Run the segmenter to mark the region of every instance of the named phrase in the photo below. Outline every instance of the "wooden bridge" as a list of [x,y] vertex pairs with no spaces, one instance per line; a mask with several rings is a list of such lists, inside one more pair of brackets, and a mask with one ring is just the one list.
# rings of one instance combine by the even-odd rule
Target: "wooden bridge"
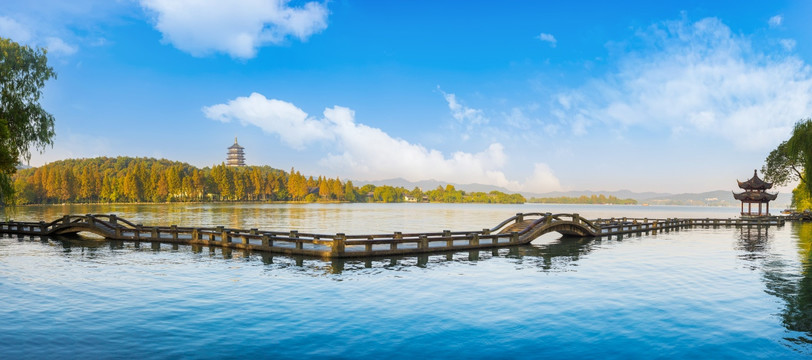
[[282,232],[253,229],[237,229],[213,227],[144,226],[113,215],[90,214],[84,215],[67,215],[51,222],[0,222],[0,233],[40,236],[75,234],[89,232],[108,239],[198,245],[321,257],[364,257],[480,249],[526,244],[546,233],[557,232],[565,236],[586,237],[608,237],[634,233],[650,233],[697,226],[713,227],[724,226],[784,226],[784,219],[779,217],[742,218],[736,219],[677,219],[619,218],[588,220],[578,214],[518,213],[495,226],[477,231],[448,231],[425,233],[404,233],[400,232],[372,235],[321,234],[301,233],[297,231]]

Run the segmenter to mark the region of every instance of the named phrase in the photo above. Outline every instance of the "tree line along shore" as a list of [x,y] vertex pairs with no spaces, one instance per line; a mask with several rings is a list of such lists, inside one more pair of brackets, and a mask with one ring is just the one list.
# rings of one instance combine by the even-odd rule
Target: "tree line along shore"
[[449,185],[424,192],[418,188],[408,190],[402,187],[366,185],[355,187],[352,182],[334,178],[305,176],[294,169],[288,172],[265,166],[230,167],[223,164],[202,168],[198,168],[189,164],[165,159],[122,157],[96,157],[98,158],[61,160],[40,167],[18,170],[13,176],[16,204],[95,203],[135,203],[249,201],[348,202],[435,202],[458,203],[523,203],[527,200],[520,194],[507,194],[499,191],[483,192],[466,192]]

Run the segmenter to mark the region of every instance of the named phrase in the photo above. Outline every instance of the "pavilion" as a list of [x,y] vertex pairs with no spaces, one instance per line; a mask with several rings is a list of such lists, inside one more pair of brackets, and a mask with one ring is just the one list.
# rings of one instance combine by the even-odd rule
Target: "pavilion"
[[[745,191],[741,193],[733,193],[734,199],[741,201],[741,216],[769,216],[769,201],[775,200],[778,194],[772,194],[765,191],[772,188],[773,184],[762,180],[757,175],[757,170],[754,170],[754,174],[752,178],[744,182],[738,181],[738,186]],[[754,213],[751,206],[755,203],[758,203],[758,212]],[[766,209],[762,214],[762,204],[766,204]],[[747,212],[744,211],[744,204],[747,203],[748,207]]]

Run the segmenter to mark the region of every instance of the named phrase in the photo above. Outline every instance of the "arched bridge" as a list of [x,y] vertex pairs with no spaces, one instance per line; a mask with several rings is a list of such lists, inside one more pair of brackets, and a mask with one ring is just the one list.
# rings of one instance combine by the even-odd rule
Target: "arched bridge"
[[600,233],[601,229],[589,220],[582,217],[578,213],[573,214],[531,213],[520,213],[506,220],[490,230],[497,231],[503,234],[517,232],[519,239],[519,243],[528,243],[537,238],[547,233],[557,232],[565,236],[588,237],[593,237]]
[[47,236],[88,232],[110,239],[130,241],[149,241],[160,248],[160,243],[184,244],[262,251],[295,255],[304,255],[324,257],[361,257],[481,249],[526,244],[547,233],[556,232],[565,236],[588,237],[620,236],[631,233],[654,232],[693,226],[760,226],[783,225],[783,218],[736,219],[658,219],[620,218],[588,220],[578,214],[518,213],[492,228],[487,228],[477,231],[452,231],[413,233],[396,232],[387,234],[357,235],[300,233],[294,230],[287,232],[213,227],[144,226],[113,215],[66,215],[49,223],[43,222],[0,222],[0,233]]

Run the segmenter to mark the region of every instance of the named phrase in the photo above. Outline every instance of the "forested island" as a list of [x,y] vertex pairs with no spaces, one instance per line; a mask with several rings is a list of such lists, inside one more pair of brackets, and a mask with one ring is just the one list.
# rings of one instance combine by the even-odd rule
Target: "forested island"
[[497,191],[468,193],[449,185],[424,192],[419,188],[408,190],[402,187],[366,185],[357,188],[352,182],[336,178],[305,176],[294,169],[287,172],[266,166],[250,166],[232,167],[222,164],[201,169],[186,163],[163,159],[122,157],[99,157],[86,159],[71,159],[58,161],[39,167],[18,170],[12,177],[17,204],[100,203],[247,201],[347,202],[407,202],[486,203],[523,203],[527,201],[521,194],[507,194]]
[[564,196],[560,197],[547,197],[539,198],[533,197],[527,202],[534,203],[557,204],[609,204],[632,205],[636,205],[638,200],[630,199],[620,199],[611,195],[608,197],[602,194],[598,195],[593,195],[589,196],[583,195],[579,197],[568,197]]

